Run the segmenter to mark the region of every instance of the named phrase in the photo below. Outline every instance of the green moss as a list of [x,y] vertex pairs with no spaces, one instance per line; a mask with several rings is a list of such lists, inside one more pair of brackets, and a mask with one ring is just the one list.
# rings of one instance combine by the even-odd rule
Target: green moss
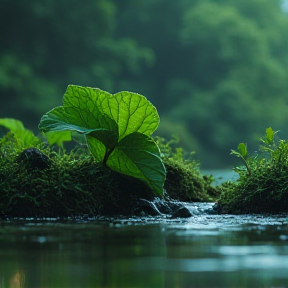
[[201,174],[199,168],[199,164],[196,160],[191,159],[194,153],[193,152],[189,154],[181,148],[177,147],[178,139],[174,138],[167,142],[162,138],[157,138],[158,144],[161,150],[164,164],[167,172],[164,187],[171,198],[182,201],[205,202],[214,201],[220,195],[220,191],[215,187],[212,186],[213,178],[212,176],[206,176]]
[[[218,202],[221,212],[226,213],[272,213],[287,212],[288,208],[288,142],[283,140],[276,142],[273,139],[268,141],[262,141],[265,145],[260,147],[260,151],[257,157],[247,159],[247,164],[250,170],[244,167],[236,168],[236,170],[239,174],[239,180],[233,183],[229,182],[222,185],[221,190],[222,190],[220,198]],[[269,136],[271,137],[271,132]]]
[[[119,214],[128,215],[132,213],[131,208],[139,198],[152,200],[154,196],[150,188],[143,181],[114,172],[102,164],[94,161],[85,147],[75,149],[68,153],[61,149],[56,151],[42,144],[36,147],[24,149],[19,149],[15,143],[13,145],[13,138],[6,137],[1,138],[0,153],[0,216],[27,217],[44,217],[77,216],[85,214],[94,215],[112,215]],[[171,152],[162,155],[167,171],[167,178],[164,186],[167,192],[166,197],[186,201],[211,201],[218,195],[216,189],[211,186],[213,178],[200,175],[197,162],[183,160],[181,152]]]
[[171,198],[176,199],[181,201],[206,202],[210,202],[215,200],[219,195],[217,188],[211,186],[213,179],[212,177],[202,175],[197,168],[192,168],[187,166],[183,163],[174,161],[170,159],[164,159],[164,164],[166,168],[167,172],[166,180],[164,186],[168,194]]
[[33,149],[44,155],[50,160],[50,165],[46,167],[31,166],[30,159],[26,158],[22,159],[26,150],[16,153],[10,153],[0,158],[0,211],[1,215],[28,217],[48,217],[69,216],[85,214],[97,215],[102,214],[114,214],[129,213],[123,208],[129,206],[129,202],[124,205],[123,202],[129,198],[131,202],[131,193],[136,197],[150,197],[151,192],[145,184],[130,177],[125,176],[112,171],[100,163],[95,162],[89,155],[88,151],[82,149],[74,150],[67,154],[60,152],[56,152],[48,148],[39,148],[39,150],[34,148]]

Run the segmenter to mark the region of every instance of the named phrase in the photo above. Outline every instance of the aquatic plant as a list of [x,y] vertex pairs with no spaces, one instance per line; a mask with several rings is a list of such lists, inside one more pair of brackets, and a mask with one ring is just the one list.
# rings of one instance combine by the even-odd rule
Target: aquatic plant
[[[275,133],[270,126],[266,131],[265,137],[260,139],[261,143],[258,153],[255,157],[249,157],[244,150],[238,152],[243,154],[241,158],[245,157],[245,168],[237,167],[234,169],[239,175],[239,179],[235,182],[224,183],[221,188],[222,190],[218,204],[222,212],[233,213],[256,213],[274,212],[272,213],[287,211],[288,207],[288,141],[284,140],[276,140]],[[239,157],[236,153],[231,153],[233,154]]]
[[41,119],[39,126],[40,130],[45,133],[53,131],[55,132],[72,131],[77,132],[84,135],[89,149],[94,158],[113,170],[142,180],[148,184],[157,195],[162,195],[165,178],[166,174],[165,167],[161,159],[159,149],[155,141],[151,138],[151,134],[155,131],[159,124],[159,116],[155,107],[143,96],[138,94],[125,91],[117,93],[113,95],[100,89],[73,85],[69,85],[63,97],[63,106],[57,107],[45,114]]

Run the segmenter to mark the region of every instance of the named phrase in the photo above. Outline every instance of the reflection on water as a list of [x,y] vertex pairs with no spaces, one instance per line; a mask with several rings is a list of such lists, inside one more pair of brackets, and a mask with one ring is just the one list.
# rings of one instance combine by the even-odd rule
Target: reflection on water
[[198,215],[183,221],[148,219],[144,221],[132,219],[115,221],[91,221],[84,223],[67,223],[63,224],[50,221],[39,224],[31,222],[24,224],[0,223],[0,288],[20,288],[95,287],[211,287],[288,287],[288,223],[287,216],[264,216]]

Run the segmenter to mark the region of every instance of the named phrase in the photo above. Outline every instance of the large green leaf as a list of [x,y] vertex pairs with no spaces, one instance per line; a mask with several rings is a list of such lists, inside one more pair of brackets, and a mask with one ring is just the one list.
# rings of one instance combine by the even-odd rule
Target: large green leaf
[[114,120],[104,114],[99,113],[92,114],[89,110],[87,106],[86,108],[61,106],[53,109],[47,113],[42,117],[40,122],[39,127],[43,132],[54,131],[60,131],[71,130],[86,134],[96,130],[100,128],[104,130],[112,130],[117,131],[118,127]]
[[43,132],[54,131],[74,131],[91,136],[100,141],[94,141],[96,146],[101,146],[93,150],[99,151],[92,154],[98,159],[103,159],[107,156],[107,152],[102,146],[103,144],[109,150],[113,149],[122,138],[134,132],[139,132],[150,136],[158,126],[159,122],[159,116],[155,107],[143,96],[136,93],[126,92],[122,92],[112,95],[102,90],[88,87],[84,87],[73,85],[69,85],[63,97],[63,106],[57,107],[53,109],[41,118],[39,127]]
[[55,108],[42,117],[39,126],[40,129],[45,132],[54,131],[76,131],[85,135],[88,145],[90,151],[96,160],[101,161],[112,169],[124,174],[132,176],[143,180],[158,194],[162,194],[166,171],[159,155],[159,149],[157,145],[150,137],[158,126],[159,122],[159,117],[156,109],[145,97],[138,94],[124,91],[113,95],[99,89],[94,88],[69,85],[63,97],[63,106]]
[[[64,95],[63,102],[64,106],[70,107],[74,107],[78,109],[88,109],[91,113],[91,115],[107,115],[117,123],[119,131],[119,139],[121,139],[130,133],[139,132],[150,136],[157,128],[159,124],[159,116],[157,110],[145,97],[139,94],[125,91],[113,95],[99,89],[94,88],[69,85]],[[87,123],[92,119],[87,119]]]
[[[129,175],[142,180],[146,182],[151,188],[154,191],[159,195],[163,195],[163,186],[166,173],[164,165],[160,157],[160,152],[156,143],[148,136],[141,133],[135,132],[124,137],[113,151],[107,161],[107,166],[114,170],[126,175]],[[95,138],[89,136],[88,143],[91,154],[96,155],[101,147]]]

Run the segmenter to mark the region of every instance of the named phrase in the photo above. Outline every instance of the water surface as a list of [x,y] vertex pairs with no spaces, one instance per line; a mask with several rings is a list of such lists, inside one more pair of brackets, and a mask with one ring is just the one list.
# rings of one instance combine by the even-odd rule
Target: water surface
[[251,216],[215,215],[204,214],[205,209],[213,204],[201,204],[197,206],[190,205],[195,215],[186,220],[159,218],[140,218],[100,220],[99,219],[71,220],[64,223],[54,219],[40,220],[0,222],[0,288],[24,288],[91,287],[202,287],[288,287],[288,222],[287,215],[270,216],[256,215]]

